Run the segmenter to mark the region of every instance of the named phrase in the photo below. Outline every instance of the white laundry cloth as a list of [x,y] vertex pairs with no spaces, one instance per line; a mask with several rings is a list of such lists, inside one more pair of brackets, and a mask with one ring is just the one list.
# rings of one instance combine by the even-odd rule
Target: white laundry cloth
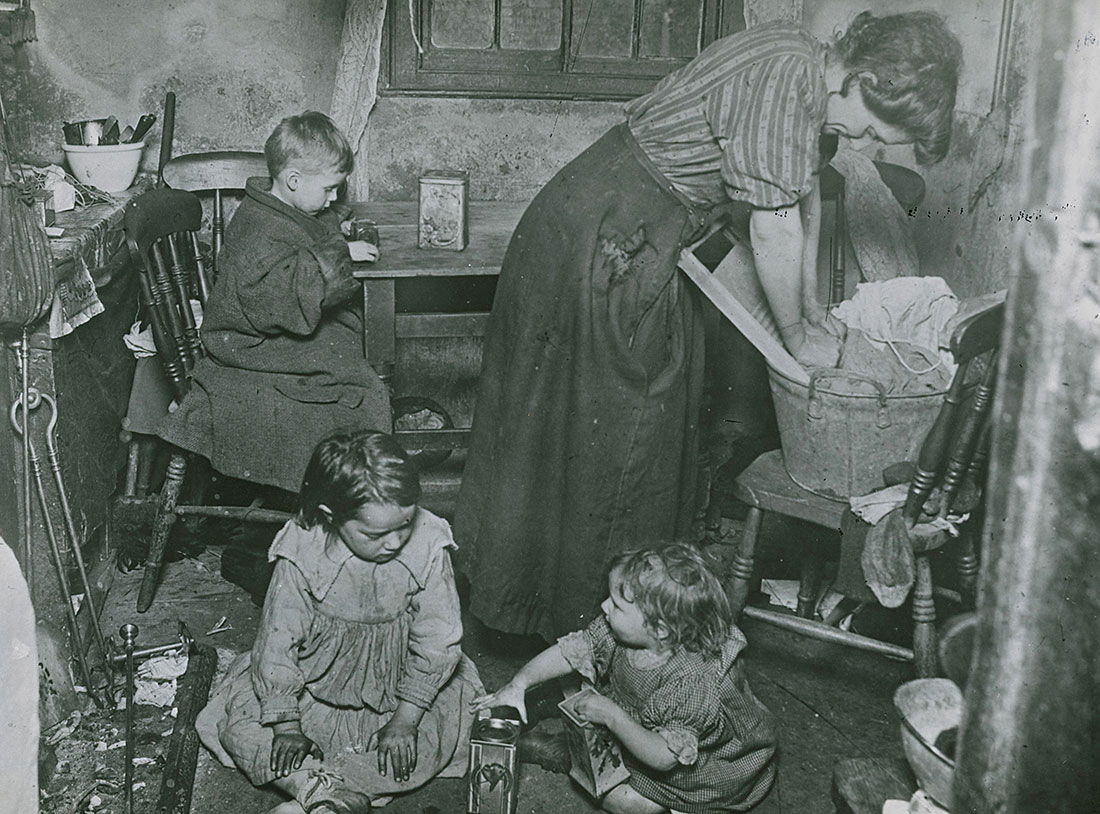
[[[870,343],[878,349],[890,349],[910,372],[920,375],[943,364],[948,379],[955,374],[956,365],[948,347],[950,336],[947,327],[958,309],[958,300],[941,277],[899,277],[893,279],[859,284],[853,297],[837,305],[831,312],[851,329],[861,330]],[[917,350],[921,356],[931,361],[923,367],[915,369],[911,362],[913,356],[904,350]]]
[[[143,326],[140,320],[133,323],[129,331],[123,335],[123,342],[136,359],[146,358],[156,356],[157,352],[154,341],[151,326]],[[201,327],[203,318],[202,306],[198,300],[189,300],[196,320],[196,328]]]

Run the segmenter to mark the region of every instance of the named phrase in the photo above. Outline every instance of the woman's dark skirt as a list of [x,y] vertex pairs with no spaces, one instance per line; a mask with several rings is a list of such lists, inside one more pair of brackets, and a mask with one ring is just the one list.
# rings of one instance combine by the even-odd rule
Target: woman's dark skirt
[[697,295],[677,271],[679,250],[701,229],[701,219],[652,167],[624,125],[618,125],[559,172],[534,199],[518,225],[506,253],[485,342],[479,394],[456,517],[459,564],[470,580],[472,612],[492,629],[516,633],[537,633],[548,640],[588,624],[607,592],[607,562],[619,552],[686,536],[695,510],[698,429],[703,373],[703,324]]

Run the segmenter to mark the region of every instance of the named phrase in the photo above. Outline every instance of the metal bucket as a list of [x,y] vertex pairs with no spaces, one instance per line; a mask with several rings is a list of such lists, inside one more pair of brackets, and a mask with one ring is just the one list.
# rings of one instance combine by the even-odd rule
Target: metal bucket
[[[781,441],[785,468],[792,479],[803,488],[826,498],[843,501],[852,496],[864,495],[884,487],[883,472],[890,465],[914,460],[943,403],[946,390],[919,394],[888,395],[878,381],[837,369],[822,369],[812,372],[808,386],[802,385],[769,366],[769,378]],[[828,380],[843,380],[868,392],[852,394],[850,386],[843,391],[828,388]]]

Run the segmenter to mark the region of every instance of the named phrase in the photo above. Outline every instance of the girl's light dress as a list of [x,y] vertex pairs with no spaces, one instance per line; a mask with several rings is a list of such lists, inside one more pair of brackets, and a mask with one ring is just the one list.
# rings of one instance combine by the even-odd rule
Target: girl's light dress
[[[351,787],[373,796],[409,791],[436,776],[461,777],[467,769],[471,699],[484,692],[475,666],[461,651],[460,610],[449,553],[454,544],[448,523],[424,509],[418,509],[409,541],[394,560],[377,564],[356,558],[343,546],[333,547],[337,555],[326,554],[326,532],[319,528],[303,529],[292,520],[278,533],[268,554],[276,564],[254,649],[238,658],[196,723],[201,740],[227,765],[236,765],[257,786],[276,779],[269,766],[274,722],[300,719],[303,732],[322,748],[324,761],[307,760],[302,766],[335,772]],[[365,750],[371,735],[388,722],[401,699],[426,709],[418,731],[416,768],[409,779],[401,783],[377,771],[377,752]]]
[[747,810],[762,800],[774,783],[776,738],[771,713],[751,692],[738,655],[747,643],[738,629],[733,626],[719,656],[713,658],[699,653],[677,652],[659,666],[644,669],[631,663],[628,650],[615,641],[604,617],[599,617],[586,628],[557,640],[568,663],[645,727],[660,734],[678,761],[677,767],[662,773],[639,764],[624,749],[624,758],[631,772],[630,785],[643,796],[678,812],[701,814]]

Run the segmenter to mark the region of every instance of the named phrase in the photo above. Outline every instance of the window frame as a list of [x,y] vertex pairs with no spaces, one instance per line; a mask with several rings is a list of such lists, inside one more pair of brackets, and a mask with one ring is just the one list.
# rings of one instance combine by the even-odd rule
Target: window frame
[[[530,98],[596,100],[627,100],[648,92],[661,77],[691,60],[687,58],[575,57],[568,55],[570,26],[574,0],[563,0],[562,46],[554,51],[515,50],[495,52],[430,48],[430,0],[413,0],[420,23],[417,34],[426,52],[419,54],[412,36],[409,0],[389,0],[382,46],[383,81],[379,83],[379,94],[395,96],[457,96],[479,98]],[[742,0],[704,0],[700,49],[719,37],[745,28]]]

